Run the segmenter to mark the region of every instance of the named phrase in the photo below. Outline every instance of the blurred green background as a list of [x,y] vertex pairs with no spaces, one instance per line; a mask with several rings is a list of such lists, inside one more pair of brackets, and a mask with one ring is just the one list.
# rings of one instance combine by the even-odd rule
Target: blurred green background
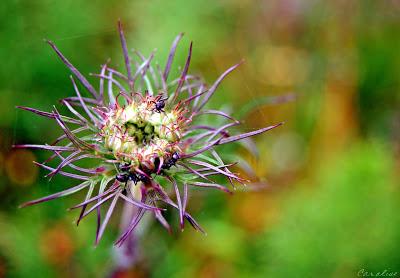
[[[43,152],[10,149],[13,143],[49,143],[62,132],[53,122],[15,109],[17,104],[49,111],[62,98],[73,94],[68,71],[42,39],[51,39],[82,73],[96,72],[109,57],[112,65],[121,68],[123,62],[116,27],[118,17],[124,24],[129,46],[142,51],[146,56],[157,47],[156,60],[163,64],[172,41],[179,32],[185,32],[175,65],[183,65],[189,40],[194,42],[191,72],[202,73],[210,84],[228,67],[244,58],[247,62],[226,79],[209,107],[226,107],[241,117],[249,130],[281,121],[287,122],[284,126],[255,138],[261,154],[258,159],[238,150],[267,186],[257,191],[238,191],[232,196],[217,192],[191,190],[189,210],[209,234],[204,236],[187,227],[183,233],[178,232],[177,214],[170,215],[176,231],[171,237],[160,225],[149,220],[142,228],[140,261],[129,270],[119,273],[118,277],[353,277],[366,272],[378,273],[385,270],[400,276],[400,204],[399,200],[400,132],[400,2],[395,0],[379,1],[366,0],[328,1],[273,0],[269,1],[236,0],[214,1],[155,0],[143,1],[63,1],[45,0],[23,1],[5,0],[0,6],[0,129],[0,277],[105,277],[110,273],[114,260],[111,246],[118,233],[118,217],[114,217],[100,245],[94,248],[95,218],[89,218],[77,228],[74,223],[78,213],[64,211],[77,201],[79,195],[24,209],[16,209],[20,203],[73,185],[74,181],[58,177],[49,182],[31,162],[45,159],[47,154]],[[265,97],[284,95],[294,91],[298,97],[294,102],[270,106]],[[259,103],[246,112],[243,103]]]

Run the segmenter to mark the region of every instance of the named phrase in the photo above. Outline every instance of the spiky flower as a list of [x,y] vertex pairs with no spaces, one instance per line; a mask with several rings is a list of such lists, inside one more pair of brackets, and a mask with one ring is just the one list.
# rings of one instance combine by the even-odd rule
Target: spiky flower
[[[55,120],[64,132],[53,144],[37,145],[26,144],[14,146],[18,148],[37,148],[54,152],[44,163],[35,163],[51,172],[46,176],[52,177],[57,174],[83,181],[80,184],[49,196],[25,203],[22,207],[39,203],[75,193],[82,190],[87,190],[86,198],[72,209],[82,209],[77,222],[95,210],[97,214],[98,225],[96,237],[96,244],[100,239],[119,200],[136,208],[136,213],[115,244],[120,245],[127,239],[147,211],[153,213],[156,218],[167,230],[171,228],[163,216],[164,204],[179,210],[180,225],[183,229],[185,219],[196,229],[202,231],[201,227],[186,210],[189,186],[213,188],[229,192],[228,188],[216,181],[219,176],[226,177],[233,187],[235,182],[241,183],[245,181],[230,170],[232,164],[226,164],[216,150],[218,145],[230,143],[271,130],[280,124],[237,135],[230,135],[228,129],[241,124],[226,113],[218,110],[203,110],[223,79],[232,71],[238,67],[240,63],[229,68],[209,87],[198,77],[188,73],[192,52],[191,43],[186,62],[179,77],[171,81],[168,80],[177,45],[182,37],[182,33],[174,40],[164,69],[152,66],[153,54],[148,58],[135,51],[138,62],[128,55],[128,50],[122,28],[119,23],[119,31],[127,74],[123,74],[106,64],[102,66],[100,74],[93,74],[100,79],[98,91],[87,80],[63,55],[51,41],[47,41],[62,61],[72,71],[71,81],[77,96],[62,99],[61,103],[71,112],[70,116],[61,115],[55,107],[51,113],[25,107],[20,108]],[[207,114],[222,119],[207,123],[194,125],[193,121],[201,121],[202,116]],[[79,163],[83,160],[91,160],[97,162],[94,168],[84,168]],[[81,93],[75,77],[91,96],[87,97]],[[99,208],[110,202],[103,220]],[[48,165],[52,161],[57,159],[60,163],[55,168]],[[213,123],[222,123],[215,127]]]

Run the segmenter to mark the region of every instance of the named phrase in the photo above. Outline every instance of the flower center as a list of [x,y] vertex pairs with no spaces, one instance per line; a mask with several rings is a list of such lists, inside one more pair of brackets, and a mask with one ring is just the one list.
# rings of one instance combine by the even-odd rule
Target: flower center
[[102,129],[101,135],[104,139],[105,145],[113,154],[120,163],[125,163],[130,165],[131,172],[139,169],[147,173],[154,173],[160,166],[160,161],[167,161],[172,157],[174,153],[181,153],[178,145],[179,141],[182,137],[182,129],[186,119],[182,115],[182,111],[178,109],[166,110],[160,109],[160,97],[146,96],[139,100],[133,101],[124,107],[117,107],[109,111],[107,120]]

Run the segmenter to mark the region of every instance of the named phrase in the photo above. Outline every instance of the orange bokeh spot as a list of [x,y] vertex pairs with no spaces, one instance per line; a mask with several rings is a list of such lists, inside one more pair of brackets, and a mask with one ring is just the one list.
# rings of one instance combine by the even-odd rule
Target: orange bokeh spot
[[21,185],[29,185],[33,183],[36,179],[38,175],[38,168],[32,163],[36,158],[32,152],[28,150],[13,150],[5,157],[5,167],[6,173],[9,178],[14,184]]
[[67,265],[70,261],[73,254],[75,248],[74,245],[73,240],[68,230],[63,224],[58,224],[45,230],[41,238],[41,244],[40,248],[42,255],[48,263],[57,266],[63,266]]

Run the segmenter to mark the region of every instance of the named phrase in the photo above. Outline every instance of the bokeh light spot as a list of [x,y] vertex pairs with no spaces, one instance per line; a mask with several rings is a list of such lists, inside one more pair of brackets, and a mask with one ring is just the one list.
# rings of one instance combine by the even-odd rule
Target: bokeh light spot
[[32,184],[36,179],[38,175],[38,168],[32,163],[36,158],[32,152],[28,150],[13,150],[6,156],[5,163],[5,167],[6,173],[9,178],[14,184],[26,186]]
[[66,228],[63,224],[57,224],[44,231],[43,235],[42,235],[40,248],[42,255],[46,261],[53,265],[60,266],[64,266],[69,263],[70,260],[75,248],[71,236]]

